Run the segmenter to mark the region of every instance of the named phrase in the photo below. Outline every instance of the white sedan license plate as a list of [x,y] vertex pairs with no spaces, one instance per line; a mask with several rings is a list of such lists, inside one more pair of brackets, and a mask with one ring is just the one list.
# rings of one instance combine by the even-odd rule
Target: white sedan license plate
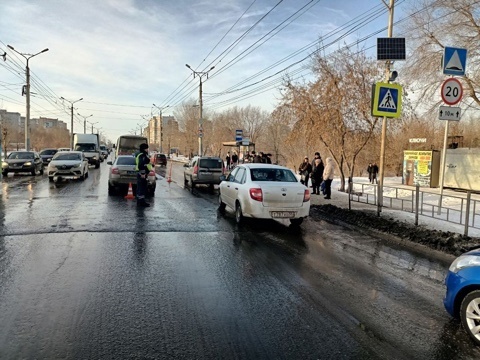
[[292,211],[272,211],[271,214],[272,218],[291,218],[295,217],[296,213]]

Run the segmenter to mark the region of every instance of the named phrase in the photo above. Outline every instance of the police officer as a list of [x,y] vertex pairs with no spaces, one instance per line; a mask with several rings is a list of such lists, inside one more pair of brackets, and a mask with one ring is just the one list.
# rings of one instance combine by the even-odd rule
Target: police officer
[[145,197],[147,192],[147,177],[152,168],[148,154],[148,144],[142,143],[139,147],[140,152],[136,156],[137,185],[137,206],[149,207],[151,205],[145,201]]

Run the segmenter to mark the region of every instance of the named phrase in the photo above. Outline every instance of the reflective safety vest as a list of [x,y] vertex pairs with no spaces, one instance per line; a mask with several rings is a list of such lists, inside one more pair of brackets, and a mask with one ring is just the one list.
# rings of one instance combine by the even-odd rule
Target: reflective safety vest
[[140,157],[143,155],[148,159],[147,155],[146,155],[142,152],[141,152],[136,156],[135,165],[136,163],[135,170],[138,172],[146,172],[147,169],[149,173],[152,169],[152,165],[149,163],[145,163],[145,161],[140,161]]

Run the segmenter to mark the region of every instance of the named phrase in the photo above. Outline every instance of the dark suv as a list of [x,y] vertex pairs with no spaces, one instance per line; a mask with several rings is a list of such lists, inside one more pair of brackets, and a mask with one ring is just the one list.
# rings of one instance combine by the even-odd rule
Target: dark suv
[[184,181],[185,187],[190,186],[192,190],[192,192],[196,184],[205,184],[210,185],[210,189],[213,190],[215,185],[219,185],[221,181],[220,178],[224,173],[224,165],[223,160],[219,157],[214,157],[204,156],[202,157],[196,156],[191,159],[189,163],[184,165]]

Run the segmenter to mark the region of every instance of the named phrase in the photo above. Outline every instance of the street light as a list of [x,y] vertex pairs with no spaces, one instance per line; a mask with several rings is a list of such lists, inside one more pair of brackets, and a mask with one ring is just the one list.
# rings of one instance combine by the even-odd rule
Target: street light
[[14,47],[10,45],[7,45],[8,48],[20,55],[26,59],[26,107],[25,130],[25,147],[28,152],[30,149],[30,136],[29,132],[30,114],[30,75],[29,60],[35,56],[48,51],[49,49],[47,48],[35,54],[25,54],[21,53],[14,49]]
[[92,127],[100,122],[93,122],[95,123],[89,122],[87,123],[91,124],[91,132],[93,135],[94,132],[94,128]]
[[190,69],[193,73],[194,77],[198,76],[200,81],[199,88],[199,127],[198,131],[199,145],[199,155],[202,156],[203,154],[203,118],[202,120],[203,112],[202,89],[202,77],[206,76],[208,80],[208,73],[216,67],[212,66],[208,71],[204,72],[198,72],[194,70],[189,66],[191,65],[186,64],[186,67]]
[[73,151],[74,144],[73,143],[73,104],[82,100],[83,100],[83,98],[77,99],[79,100],[71,101],[70,101],[66,99],[63,97],[59,98],[68,102],[70,102],[71,106],[71,138],[70,147]]
[[79,113],[76,114],[79,115],[79,116],[84,118],[84,134],[86,134],[86,119],[93,116],[93,114],[92,114],[88,116],[83,116]]
[[145,119],[145,115],[141,115],[141,117],[145,120],[142,124],[142,121],[141,123],[137,123],[137,128],[141,129],[140,130],[140,136],[143,136],[143,129],[144,125],[148,123],[148,120]]
[[[159,110],[160,126],[160,153],[163,153],[163,125],[162,110],[163,110],[169,107],[169,105],[162,107],[156,106],[154,103],[153,106]],[[155,137],[156,139],[157,128],[155,125]],[[170,150],[171,149],[167,150],[170,151]]]

